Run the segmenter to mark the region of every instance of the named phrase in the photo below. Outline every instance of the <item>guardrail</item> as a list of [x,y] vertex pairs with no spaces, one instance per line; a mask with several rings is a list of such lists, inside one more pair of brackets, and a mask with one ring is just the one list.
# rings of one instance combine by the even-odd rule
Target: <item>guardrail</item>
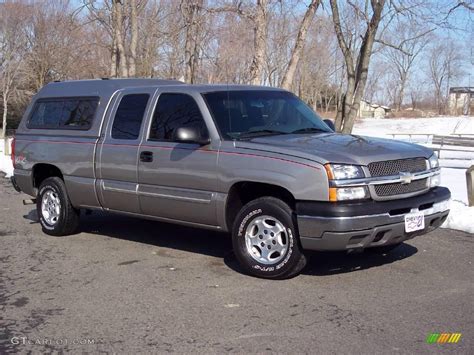
[[[440,135],[432,133],[387,133],[386,135],[393,139],[407,137],[409,142],[422,144],[428,146],[438,153],[439,158],[442,151],[451,152],[474,153],[474,134],[466,134],[464,133],[447,135]],[[449,159],[458,160],[471,160],[474,158],[464,157],[449,157]],[[415,139],[418,137],[426,137],[423,139]]]

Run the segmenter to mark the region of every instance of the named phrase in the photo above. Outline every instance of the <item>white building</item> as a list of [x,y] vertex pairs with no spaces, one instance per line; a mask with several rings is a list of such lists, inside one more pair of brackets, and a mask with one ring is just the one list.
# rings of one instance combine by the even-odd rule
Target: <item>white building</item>
[[451,87],[449,91],[448,103],[449,109],[449,113],[452,115],[474,115],[474,87]]
[[365,100],[361,100],[359,110],[359,114],[358,116],[362,118],[385,118],[387,114],[388,113],[389,113],[391,109],[389,107],[371,103]]

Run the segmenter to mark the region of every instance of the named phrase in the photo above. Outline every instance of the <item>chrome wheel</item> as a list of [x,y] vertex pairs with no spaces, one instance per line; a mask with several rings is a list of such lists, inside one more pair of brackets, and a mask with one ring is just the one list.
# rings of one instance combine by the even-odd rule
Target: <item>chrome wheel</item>
[[246,229],[245,237],[246,247],[249,254],[251,255],[253,259],[263,264],[273,264],[278,262],[285,256],[288,246],[288,237],[284,225],[278,220],[270,216],[264,215],[266,216],[259,216],[250,222]]
[[41,208],[41,212],[44,219],[49,225],[53,226],[58,222],[60,214],[61,205],[58,193],[52,190],[48,190],[42,195]]

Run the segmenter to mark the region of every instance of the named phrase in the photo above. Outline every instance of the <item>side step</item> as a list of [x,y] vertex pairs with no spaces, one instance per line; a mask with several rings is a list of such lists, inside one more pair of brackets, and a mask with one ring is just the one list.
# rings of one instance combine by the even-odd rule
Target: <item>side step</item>
[[36,203],[36,199],[24,199],[23,201],[23,205],[35,205]]

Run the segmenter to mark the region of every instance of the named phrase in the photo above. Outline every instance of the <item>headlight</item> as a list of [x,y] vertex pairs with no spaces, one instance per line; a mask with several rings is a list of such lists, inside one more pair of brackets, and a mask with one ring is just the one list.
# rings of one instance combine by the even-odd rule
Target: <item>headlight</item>
[[437,156],[435,155],[437,154],[433,154],[428,160],[429,165],[430,169],[438,168],[439,166],[439,161]]
[[329,188],[329,200],[333,202],[338,201],[356,200],[365,199],[369,198],[369,194],[368,190],[366,186],[360,186],[356,187]]
[[329,181],[330,180],[353,179],[357,178],[361,178],[366,177],[361,167],[356,165],[332,164],[326,164],[325,166]]

